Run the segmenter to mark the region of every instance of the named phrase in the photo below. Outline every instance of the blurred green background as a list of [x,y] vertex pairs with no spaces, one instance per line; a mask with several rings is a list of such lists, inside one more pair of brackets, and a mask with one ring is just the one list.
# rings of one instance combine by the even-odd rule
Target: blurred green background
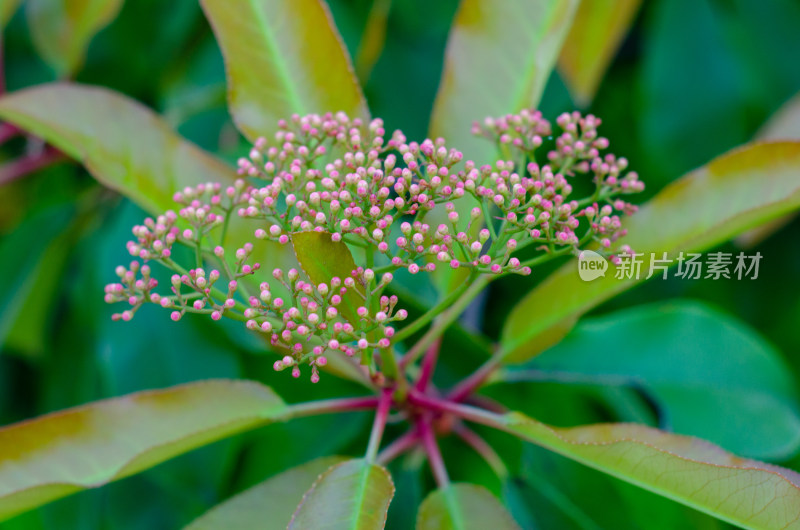
[[[144,308],[131,323],[110,322],[113,309],[102,302],[102,286],[113,279],[114,266],[129,259],[124,247],[131,226],[145,216],[135,205],[98,185],[79,164],[65,161],[0,184],[0,425],[101,398],[210,377],[240,377],[266,381],[290,402],[307,398],[311,386],[272,373],[272,357],[238,327],[189,317],[176,324],[155,308]],[[648,185],[648,197],[676,178],[730,148],[751,140],[772,114],[800,90],[800,1],[786,0],[652,0],[644,3],[588,110],[603,118],[602,134],[610,138],[613,152],[627,157]],[[218,502],[280,470],[323,454],[361,452],[368,417],[357,413],[343,418],[319,417],[272,426],[193,452],[135,477],[62,500],[6,523],[8,529],[179,528]],[[248,149],[227,115],[223,59],[203,14],[194,0],[129,0],[115,19],[91,41],[86,60],[73,79],[118,90],[157,110],[185,137],[231,161]],[[618,335],[582,339],[600,343],[636,340],[624,332],[626,314],[613,311],[681,297],[702,302],[700,314],[713,313],[715,321],[694,327],[680,322],[663,329],[663,318],[644,319],[638,329],[678,339],[647,356],[646,369],[659,374],[661,363],[710,363],[726,373],[726,332],[713,335],[720,319],[741,330],[773,358],[792,386],[800,369],[800,221],[794,220],[749,250],[764,255],[757,281],[652,281],[600,307],[590,315],[621,326]],[[508,437],[486,432],[517,477],[513,491],[504,491],[483,461],[456,442],[443,441],[454,480],[479,481],[508,498],[521,525],[532,528],[719,528],[727,525]],[[362,78],[372,114],[384,118],[388,129],[401,128],[411,139],[424,139],[439,79],[448,30],[458,4],[456,0],[392,0],[386,23],[385,43],[371,71]],[[546,382],[491,387],[491,397],[550,423],[568,425],[602,421],[644,421],[667,428],[692,423],[679,412],[668,422],[664,403],[641,389],[584,382],[565,384]],[[5,27],[1,38],[7,91],[58,79],[32,43],[31,31],[38,19],[24,4]],[[510,278],[496,283],[468,323],[494,339],[515,302],[544,275]],[[432,483],[426,468],[408,458],[393,464],[398,493],[390,511],[390,528],[411,528],[414,507]],[[328,0],[351,57],[358,56],[373,0]],[[482,352],[453,333],[444,345],[459,356],[443,355],[442,384],[459,377],[481,362]],[[548,117],[575,107],[557,72],[548,84],[541,108]],[[36,140],[20,137],[0,147],[1,175],[20,157],[43,148]],[[354,393],[354,386],[327,376],[313,391],[316,398]],[[722,393],[715,424],[747,431]],[[791,449],[778,460],[800,471],[794,440],[786,439]],[[579,336],[559,347],[574,354]],[[740,248],[730,242],[720,249],[734,253]],[[726,386],[724,374],[707,384]],[[753,445],[751,456],[766,457]]]

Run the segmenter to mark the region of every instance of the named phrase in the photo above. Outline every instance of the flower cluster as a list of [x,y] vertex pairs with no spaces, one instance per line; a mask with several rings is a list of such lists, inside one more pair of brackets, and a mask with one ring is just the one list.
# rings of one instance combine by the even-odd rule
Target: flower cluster
[[[644,189],[635,172],[626,172],[627,160],[603,153],[609,142],[596,132],[601,120],[576,113],[560,115],[556,123],[561,132],[554,138],[551,124],[535,111],[527,111],[475,124],[473,132],[496,142],[505,158],[480,166],[446,145],[443,139],[408,142],[400,130],[387,137],[381,119],[365,122],[342,113],[293,117],[279,123],[274,139],[259,138],[248,156],[237,163],[240,177],[231,186],[209,183],[186,188],[173,196],[179,207],[134,227],[127,249],[137,261],[117,268],[118,282],[106,286],[106,302],[127,302],[130,307],[112,318],[128,321],[146,302],[163,306],[175,321],[187,313],[201,313],[217,321],[224,316],[243,321],[248,329],[264,334],[270,345],[284,355],[273,367],[300,376],[300,365],[310,365],[314,383],[332,351],[372,366],[373,353],[391,349],[395,330],[390,324],[405,319],[406,311],[396,310],[397,298],[381,294],[399,268],[414,274],[441,266],[469,268],[475,274],[530,274],[532,264],[567,253],[576,253],[591,241],[609,254],[630,249],[614,249],[614,242],[625,233],[619,215],[633,213],[637,208],[620,198]],[[294,233],[314,231],[328,234],[333,243],[364,249],[365,262],[345,276],[313,280],[296,268],[260,274],[261,264],[252,262],[253,244],[246,243],[230,252],[223,246],[231,219],[254,222],[253,237],[290,245]],[[155,292],[159,286],[147,262],[157,262],[173,272],[168,292]],[[590,173],[593,192],[581,199],[571,198],[577,175]],[[194,250],[195,262],[192,268],[181,266],[172,251],[176,243]],[[531,245],[538,253],[522,261],[516,253]]]
[[[400,131],[385,142],[382,121],[377,119],[366,125],[342,115],[294,117],[291,122],[281,122],[273,144],[261,137],[248,157],[239,161],[239,173],[266,180],[266,185],[249,189],[247,206],[238,209],[239,216],[264,220],[270,225],[255,236],[287,244],[291,232],[313,230],[330,232],[335,241],[343,240],[361,246],[374,246],[384,257],[384,270],[407,268],[410,273],[434,270],[439,262],[454,268],[467,267],[482,273],[530,273],[530,268],[510,255],[517,249],[537,244],[550,253],[562,247],[579,247],[594,239],[607,251],[623,233],[619,213],[632,214],[636,207],[617,197],[644,190],[635,172],[624,173],[628,160],[599,152],[608,147],[608,140],[597,135],[598,118],[565,113],[556,121],[562,132],[540,166],[535,153],[551,134],[551,125],[537,112],[525,112],[487,121],[484,126],[476,125],[473,131],[514,149],[517,160],[503,160],[479,167],[470,160],[461,165],[462,152],[446,147],[443,139],[408,142]],[[595,193],[581,200],[570,199],[572,176],[592,172]],[[443,203],[447,222],[431,225],[426,214]],[[319,159],[330,152],[338,154],[324,163]],[[472,197],[474,206],[465,208],[465,196]],[[582,218],[585,230],[579,235]]]

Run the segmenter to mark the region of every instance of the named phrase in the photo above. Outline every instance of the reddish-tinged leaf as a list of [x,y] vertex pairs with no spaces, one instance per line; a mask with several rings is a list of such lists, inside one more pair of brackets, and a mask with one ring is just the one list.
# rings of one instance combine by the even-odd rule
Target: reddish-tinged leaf
[[651,428],[633,424],[604,424],[562,429],[548,426],[518,413],[511,413],[501,417],[504,428],[513,434],[589,466],[734,524],[749,528],[766,530],[800,528],[800,476],[793,471],[757,461],[737,457],[708,442],[694,438],[670,434]]
[[628,29],[639,7],[641,0],[583,0],[580,4],[558,60],[558,68],[575,100],[581,106],[588,105],[592,100],[605,72]]
[[[797,94],[774,113],[755,137],[762,141],[791,140],[800,140],[800,94]],[[755,246],[788,224],[795,217],[794,213],[776,219],[747,231],[736,238],[736,243],[745,248],[749,248]]]
[[449,144],[463,151],[466,157],[482,164],[489,162],[488,158],[495,156],[495,147],[484,139],[474,137],[471,133],[471,124],[488,116],[498,116],[537,106],[546,82],[550,75],[578,4],[575,0],[462,0],[449,36],[443,74],[434,106],[431,125],[431,137],[445,136]]
[[[753,143],[725,154],[667,186],[625,223],[629,231],[625,241],[637,252],[647,254],[667,252],[674,259],[679,251],[696,252],[712,247],[748,229],[797,209],[800,205],[800,142]],[[605,276],[586,283],[579,278],[576,261],[571,261],[548,277],[516,305],[506,321],[501,338],[502,354],[508,362],[523,362],[559,341],[571,328],[579,316],[600,303],[644,280],[647,274],[642,274],[639,279],[615,280],[614,266],[610,266]]]
[[151,110],[131,99],[105,88],[69,83],[55,83],[37,86],[0,97],[0,119],[6,120],[41,137],[72,157],[81,161],[98,181],[127,196],[144,209],[157,214],[174,207],[172,194],[186,186],[207,182],[233,182],[236,176],[235,170],[179,136]]
[[305,492],[312,486],[319,476],[332,466],[342,462],[344,458],[333,456],[320,458],[278,474],[216,506],[185,528],[185,530],[251,530],[257,528],[261,530],[285,530],[297,506],[302,499]]
[[141,471],[180,454],[239,432],[265,424],[282,416],[286,409],[285,403],[270,389],[256,382],[225,380],[209,380],[161,390],[143,392],[97,402],[47,415],[0,429],[0,521],[19,513],[86,488],[94,488]]
[[338,464],[321,475],[303,498],[288,526],[288,530],[360,530],[383,529],[386,521],[387,511],[395,490],[391,477],[385,468],[368,462],[362,459],[357,459]]
[[416,526],[417,530],[520,530],[519,526],[500,501],[486,489],[481,486],[470,484],[453,484],[448,487],[439,489],[430,494],[419,507]]
[[228,0],[202,0],[201,4],[213,29],[224,56],[227,70],[230,111],[239,129],[251,140],[276,130],[278,119],[287,119],[293,114],[322,113],[330,111],[344,111],[353,117],[368,117],[368,109],[348,56],[325,3],[321,0],[244,0],[233,3]]

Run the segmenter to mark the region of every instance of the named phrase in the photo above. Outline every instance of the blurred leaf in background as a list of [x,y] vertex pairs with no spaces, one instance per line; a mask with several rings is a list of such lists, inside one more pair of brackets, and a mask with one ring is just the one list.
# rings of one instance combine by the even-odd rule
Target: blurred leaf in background
[[124,0],[26,0],[26,13],[31,31],[33,42],[41,56],[55,72],[57,78],[68,78],[75,74],[85,59],[86,49],[94,34],[109,24],[119,13]]

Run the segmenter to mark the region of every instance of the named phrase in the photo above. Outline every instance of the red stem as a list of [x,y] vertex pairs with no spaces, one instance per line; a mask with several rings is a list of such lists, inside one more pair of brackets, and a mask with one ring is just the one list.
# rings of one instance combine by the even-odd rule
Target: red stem
[[391,407],[393,390],[391,387],[383,389],[377,405],[376,415],[373,424],[368,445],[366,456],[367,461],[374,462],[376,458]]
[[408,401],[413,404],[426,408],[443,412],[447,412],[468,420],[486,425],[503,430],[507,429],[502,415],[487,411],[479,408],[461,404],[451,401],[434,398],[412,391],[408,397]]
[[65,158],[63,154],[54,148],[48,147],[42,153],[32,156],[22,157],[0,166],[0,185],[6,184],[38,170],[53,164]]
[[2,123],[0,126],[0,144],[4,144],[6,142],[10,139],[21,134],[21,130],[13,124],[7,123]]
[[348,412],[369,409],[375,409],[378,405],[380,399],[376,396],[368,396],[366,397],[342,398],[293,404],[289,406],[292,417],[308,416],[327,413]]
[[439,338],[428,348],[421,364],[421,371],[415,386],[419,391],[424,392],[426,389],[432,377],[437,362],[441,344],[441,338]]
[[384,466],[400,455],[414,447],[419,442],[419,436],[415,429],[412,428],[383,449],[376,458],[376,463]]
[[491,360],[484,364],[475,372],[456,385],[447,396],[448,399],[455,402],[461,402],[481,386],[497,367],[497,363]]
[[508,476],[508,471],[502,460],[489,443],[484,440],[481,436],[467,427],[462,422],[454,428],[454,432],[466,443],[476,451],[488,464],[499,478],[504,479]]
[[419,432],[435,479],[439,487],[442,488],[449,486],[449,477],[444,462],[429,421],[430,417],[426,417],[418,421],[417,426]]

